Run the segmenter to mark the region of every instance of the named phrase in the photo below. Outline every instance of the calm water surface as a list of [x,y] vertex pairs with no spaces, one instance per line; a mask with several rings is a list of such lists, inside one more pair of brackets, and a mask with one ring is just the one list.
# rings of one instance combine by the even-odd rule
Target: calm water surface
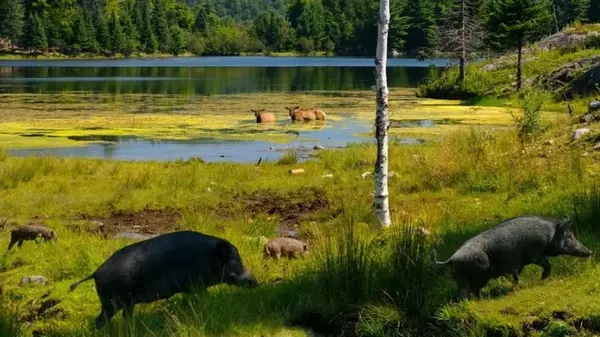
[[[314,57],[196,57],[191,58],[141,59],[89,60],[22,60],[0,61],[0,92],[33,92],[37,93],[52,92],[89,91],[105,93],[215,94],[227,94],[261,92],[327,90],[347,90],[368,89],[375,84],[375,66],[372,58]],[[448,60],[436,59],[421,62],[414,59],[390,59],[388,63],[388,83],[390,87],[415,87],[432,71],[448,64]]]
[[[372,58],[321,57],[202,57],[196,58],[90,60],[20,60],[0,61],[0,92],[11,93],[26,93],[89,92],[115,94],[128,93],[167,94],[194,94],[198,95],[327,90],[369,90],[375,83],[375,66]],[[210,139],[200,139],[185,141],[153,141],[132,137],[111,139],[103,143],[70,148],[32,149],[9,150],[10,155],[25,156],[50,155],[68,157],[87,157],[128,160],[165,160],[186,159],[199,156],[208,161],[256,162],[260,157],[264,160],[275,160],[283,154],[285,149],[298,149],[305,160],[315,144],[319,144],[328,148],[345,147],[348,143],[372,141],[372,139],[357,136],[356,133],[370,132],[373,126],[363,121],[349,119],[341,122],[326,122],[331,126],[321,130],[301,132],[297,140],[283,145],[262,141],[229,141]],[[431,73],[447,65],[449,60],[438,59],[422,61],[411,59],[389,59],[387,72],[389,87],[415,87]],[[417,139],[398,139],[393,141],[410,144],[419,143]]]

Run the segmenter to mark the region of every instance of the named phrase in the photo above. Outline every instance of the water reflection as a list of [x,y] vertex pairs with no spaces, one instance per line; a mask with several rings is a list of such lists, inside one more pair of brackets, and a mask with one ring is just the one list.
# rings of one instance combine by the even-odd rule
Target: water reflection
[[[375,84],[375,65],[367,66],[363,65],[355,66],[349,58],[338,65],[313,66],[311,62],[305,62],[308,66],[294,65],[270,66],[264,66],[261,61],[257,67],[247,60],[247,66],[236,66],[222,62],[223,66],[177,66],[173,64],[146,66],[144,62],[137,62],[138,66],[118,66],[116,61],[105,61],[100,65],[90,62],[65,61],[68,67],[58,61],[47,63],[38,60],[35,65],[21,62],[4,63],[0,62],[0,92],[22,92],[35,93],[81,91],[91,91],[101,93],[115,93],[203,94],[228,94],[262,92],[331,90],[361,90],[368,89]],[[413,66],[414,61],[388,66],[388,83],[390,87],[415,87],[433,70],[423,66]]]

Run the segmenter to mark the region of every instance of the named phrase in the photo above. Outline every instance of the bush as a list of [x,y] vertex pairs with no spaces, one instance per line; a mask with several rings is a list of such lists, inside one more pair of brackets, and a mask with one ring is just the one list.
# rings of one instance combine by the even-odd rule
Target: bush
[[548,93],[537,89],[531,89],[526,91],[520,99],[520,104],[523,110],[523,114],[520,116],[515,115],[511,110],[512,117],[515,121],[518,135],[522,142],[527,140],[533,138],[548,127],[543,125],[542,116],[542,109],[546,101],[550,99]]
[[458,83],[458,69],[455,67],[444,70],[440,75],[434,67],[430,72],[429,76],[425,82],[419,87],[418,96],[422,97],[442,99],[457,99],[466,100],[481,96],[488,94],[486,87],[483,83],[483,78],[478,70],[474,67],[468,67],[468,72],[467,77],[463,83]]

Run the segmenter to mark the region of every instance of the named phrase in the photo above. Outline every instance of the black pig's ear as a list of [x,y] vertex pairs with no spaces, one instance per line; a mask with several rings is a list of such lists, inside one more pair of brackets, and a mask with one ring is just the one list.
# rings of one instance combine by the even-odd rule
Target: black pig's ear
[[558,229],[563,232],[571,229],[572,222],[570,218],[568,216],[563,219],[559,221],[558,225]]
[[221,241],[217,243],[216,248],[216,254],[218,258],[220,261],[224,261],[228,260],[231,257],[232,253],[231,245],[226,242]]

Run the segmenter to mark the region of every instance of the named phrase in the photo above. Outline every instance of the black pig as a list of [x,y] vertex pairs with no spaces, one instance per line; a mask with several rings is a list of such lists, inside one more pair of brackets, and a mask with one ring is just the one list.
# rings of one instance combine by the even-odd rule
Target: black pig
[[450,265],[463,297],[473,294],[480,296],[481,290],[491,279],[506,275],[512,275],[514,284],[518,284],[520,271],[528,264],[535,264],[543,267],[542,280],[550,276],[551,268],[548,258],[561,255],[568,255],[580,257],[588,257],[593,253],[579,242],[575,237],[571,229],[571,222],[568,218],[561,220],[547,217],[533,216],[524,216],[507,220],[488,230],[483,232],[464,243],[447,261],[441,262],[437,261],[435,250],[431,251],[436,264],[446,264]]
[[102,311],[96,319],[96,328],[100,329],[113,317],[118,310],[123,309],[123,315],[126,319],[132,315],[135,303],[148,303],[162,299],[166,299],[178,293],[188,293],[195,287],[205,288],[225,282],[232,285],[255,287],[258,282],[243,264],[237,248],[227,241],[219,238],[192,231],[182,231],[166,234],[129,245],[117,251],[90,276],[71,285],[70,292],[82,283],[91,279],[95,280],[97,293],[102,305]]

